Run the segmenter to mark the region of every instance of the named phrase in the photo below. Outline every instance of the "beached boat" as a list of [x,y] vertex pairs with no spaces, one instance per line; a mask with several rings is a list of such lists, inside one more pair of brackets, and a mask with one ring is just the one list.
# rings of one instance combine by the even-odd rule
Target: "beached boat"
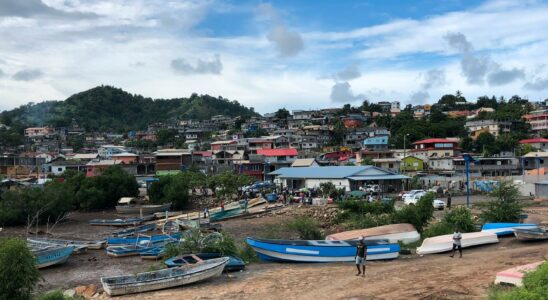
[[[355,260],[357,241],[353,240],[347,241],[309,240],[279,240],[250,238],[248,237],[246,241],[257,253],[260,258],[264,260],[298,262],[349,262]],[[394,259],[399,256],[400,244],[390,243],[386,240],[365,240],[367,247],[367,260],[375,260]]]
[[109,296],[121,295],[151,291],[181,286],[205,280],[220,275],[230,258],[224,257],[222,258],[208,260],[198,264],[173,268],[169,268],[156,271],[140,273],[135,275],[126,275],[111,277],[102,277],[101,282],[104,290]]
[[91,250],[99,250],[103,248],[106,244],[106,240],[97,240],[93,241],[81,240],[71,240],[61,239],[39,238],[27,238],[27,241],[31,242],[51,244],[55,245],[64,246],[84,247]]
[[229,258],[229,262],[225,266],[224,270],[230,272],[243,270],[245,267],[245,262],[240,258],[235,256],[229,255],[223,255],[220,253],[199,253],[197,254],[192,254],[182,255],[170,258],[164,261],[164,264],[169,267],[179,267],[184,265],[195,264],[200,262],[204,260],[219,258],[225,256]]
[[177,240],[181,238],[182,233],[178,232],[179,233],[168,234],[164,234],[147,236],[145,235],[133,237],[107,237],[107,245],[132,245],[144,242],[157,242],[171,240]]
[[166,243],[161,242],[155,243],[142,242],[134,245],[110,246],[106,248],[107,255],[111,257],[121,257],[141,255],[143,253],[151,251],[155,251],[161,249],[165,247]]
[[149,216],[120,219],[94,219],[89,221],[90,226],[91,225],[98,226],[137,226],[143,223],[144,222],[151,220],[155,218],[154,215],[147,215]]
[[514,234],[518,240],[527,241],[529,241],[548,240],[548,232],[546,227],[539,227],[531,229],[515,228],[514,230]]
[[141,252],[139,254],[142,260],[143,259],[156,260],[162,258],[166,255],[166,246],[153,248],[149,250]]
[[401,241],[402,243],[407,244],[420,240],[420,234],[416,230],[413,225],[405,223],[400,224],[394,224],[363,229],[342,232],[326,236],[326,240],[354,240],[364,236],[366,240],[381,240],[385,239],[390,241],[392,243],[397,243]]
[[239,215],[243,214],[245,212],[244,211],[241,207],[237,206],[239,207],[235,207],[228,209],[221,210],[210,214],[209,219],[212,223],[214,221],[219,221]]
[[131,204],[117,205],[116,207],[116,211],[121,214],[153,214],[155,213],[169,211],[170,207],[171,207],[171,203],[166,203],[168,204],[154,205],[143,205]]
[[146,232],[151,231],[156,229],[156,224],[148,224],[146,225],[141,225],[137,227],[133,228],[123,229],[125,230],[117,231],[112,233],[112,236],[117,237],[123,237],[132,236],[137,234]]
[[485,223],[482,228],[481,232],[492,232],[497,234],[497,236],[509,235],[513,235],[514,229],[518,228],[523,229],[533,229],[538,227],[538,225],[537,224],[527,223]]
[[[447,252],[452,250],[453,244],[453,234],[437,236],[425,239],[420,247],[417,248],[416,252],[421,255],[425,254],[429,254]],[[482,245],[488,244],[495,243],[499,242],[497,235],[493,232],[475,232],[471,233],[462,233],[461,246],[463,248]]]
[[73,246],[50,246],[42,249],[32,250],[32,251],[35,256],[35,266],[39,269],[55,265],[62,264],[66,262],[73,252]]
[[[27,246],[33,251],[35,251],[49,249],[66,246],[68,246],[69,245],[51,243],[40,241],[27,240]],[[88,248],[86,246],[78,245],[71,245],[73,248],[73,254],[79,254],[86,253]]]
[[506,284],[511,284],[517,286],[523,286],[523,279],[524,275],[528,272],[534,271],[539,266],[545,262],[543,261],[533,263],[519,266],[508,269],[497,273],[495,281],[495,284],[505,283]]

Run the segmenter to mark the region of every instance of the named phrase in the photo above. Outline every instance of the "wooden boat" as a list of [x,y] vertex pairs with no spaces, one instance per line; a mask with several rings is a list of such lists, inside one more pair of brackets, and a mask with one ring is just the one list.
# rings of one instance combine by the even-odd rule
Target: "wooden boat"
[[39,269],[55,265],[62,264],[66,262],[73,252],[73,246],[50,246],[42,249],[32,250],[32,251],[35,256],[35,266]]
[[108,246],[106,249],[107,255],[111,257],[121,257],[141,255],[143,253],[165,247],[166,243],[141,243],[134,245],[112,246]]
[[539,266],[545,262],[543,261],[533,263],[519,266],[508,269],[497,273],[495,281],[495,284],[505,283],[506,284],[511,284],[517,286],[523,286],[523,278],[525,273],[533,271]]
[[132,245],[145,242],[158,242],[170,240],[177,240],[181,238],[182,233],[178,232],[179,233],[168,234],[164,234],[147,236],[143,235],[144,236],[128,237],[107,237],[107,245]]
[[210,214],[209,219],[211,221],[219,221],[236,216],[244,213],[244,211],[239,205],[238,207],[234,207],[229,209],[221,210]]
[[141,259],[156,260],[162,258],[166,255],[166,249],[164,245],[163,247],[159,247],[153,248],[149,250],[141,252],[139,254],[141,258]]
[[518,228],[523,229],[533,229],[538,227],[538,225],[537,224],[525,223],[485,223],[482,228],[481,232],[493,232],[497,234],[497,236],[509,235],[513,235],[514,229]]
[[[438,253],[447,252],[452,250],[453,242],[453,234],[437,236],[425,239],[420,247],[417,248],[416,252],[421,255],[426,254]],[[461,244],[462,248],[488,244],[495,243],[499,242],[497,235],[493,232],[474,232],[472,233],[462,233]]]
[[405,223],[401,224],[394,224],[370,228],[347,231],[326,236],[326,240],[354,240],[364,236],[366,240],[381,240],[385,239],[390,241],[392,243],[397,243],[400,241],[405,244],[408,244],[420,240],[420,234],[416,230],[413,225]]
[[39,238],[27,238],[27,241],[31,242],[42,243],[46,243],[55,245],[66,246],[73,246],[76,248],[80,247],[84,247],[91,250],[99,250],[103,248],[106,244],[106,240],[97,240],[93,241],[81,240],[71,240],[61,239]]
[[[51,243],[39,241],[27,240],[27,246],[32,250],[36,251],[40,250],[56,248],[57,247],[67,246],[69,245]],[[73,254],[81,254],[86,253],[88,248],[86,246],[78,245],[70,245],[73,246]]]
[[171,207],[171,203],[165,203],[167,204],[155,205],[137,205],[133,204],[121,205],[117,205],[116,207],[116,211],[121,214],[153,214],[158,212],[162,212],[169,211],[170,207]]
[[149,216],[120,219],[94,219],[89,221],[90,226],[91,225],[100,226],[136,226],[141,224],[144,222],[151,220],[155,218],[154,215],[149,215]]
[[230,258],[224,257],[222,258],[208,260],[198,264],[173,268],[169,268],[156,271],[140,273],[135,275],[126,275],[111,277],[102,277],[101,281],[104,291],[111,296],[122,295],[134,293],[138,293],[175,287],[182,286],[201,281],[220,275]]
[[164,261],[164,264],[169,267],[179,267],[185,265],[191,264],[195,264],[205,260],[213,259],[218,258],[225,256],[229,258],[229,262],[225,266],[224,270],[228,272],[244,270],[245,266],[245,262],[240,258],[235,256],[229,255],[223,255],[220,253],[199,253],[197,254],[192,254],[182,255],[170,258]]
[[516,228],[514,229],[514,233],[515,237],[519,240],[525,241],[529,241],[548,240],[548,232],[546,227],[536,227],[538,228],[530,229]]
[[146,232],[151,231],[156,229],[156,224],[146,224],[148,225],[143,225],[133,228],[129,228],[124,230],[118,231],[112,233],[112,236],[117,237],[123,237],[130,236]]
[[182,214],[182,212],[180,211],[161,211],[163,212],[158,212],[154,213],[154,216],[158,219],[166,218],[166,215],[169,219],[169,217],[178,216]]
[[[275,261],[302,262],[349,262],[355,260],[356,248],[357,241],[353,240],[347,241],[311,240],[279,240],[250,238],[248,237],[246,241],[257,253],[260,258],[264,260]],[[365,240],[367,247],[367,260],[375,260],[394,259],[399,256],[400,244],[390,243],[386,240]]]

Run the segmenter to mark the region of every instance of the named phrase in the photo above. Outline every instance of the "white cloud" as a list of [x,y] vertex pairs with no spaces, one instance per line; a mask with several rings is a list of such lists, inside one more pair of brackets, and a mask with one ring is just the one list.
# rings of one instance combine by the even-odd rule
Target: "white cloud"
[[214,59],[208,60],[197,59],[195,66],[183,58],[178,58],[171,61],[171,67],[175,72],[187,75],[190,74],[220,74],[223,67],[221,60],[219,55],[215,55]]

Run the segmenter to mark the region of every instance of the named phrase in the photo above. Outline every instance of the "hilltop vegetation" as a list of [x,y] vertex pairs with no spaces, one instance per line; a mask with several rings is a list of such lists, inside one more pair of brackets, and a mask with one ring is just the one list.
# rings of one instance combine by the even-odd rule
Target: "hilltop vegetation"
[[216,98],[208,95],[201,95],[193,94],[188,98],[162,99],[153,99],[128,93],[121,89],[109,86],[100,86],[71,96],[64,101],[48,101],[36,104],[31,103],[12,110],[0,113],[0,123],[10,126],[40,126],[47,125],[55,127],[67,126],[71,125],[73,120],[87,131],[99,131],[123,133],[132,130],[144,130],[149,123],[174,121],[182,119],[205,120],[217,115],[224,115],[232,117],[240,116],[247,117],[257,115],[252,108],[248,108],[242,105],[237,101],[233,101],[220,97]]

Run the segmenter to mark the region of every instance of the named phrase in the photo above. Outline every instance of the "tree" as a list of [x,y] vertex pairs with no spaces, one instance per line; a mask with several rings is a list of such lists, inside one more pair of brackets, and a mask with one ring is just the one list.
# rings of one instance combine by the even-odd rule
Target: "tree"
[[343,144],[345,132],[345,128],[344,125],[341,120],[337,119],[334,124],[333,126],[331,138],[330,145],[334,146],[341,145]]
[[35,266],[35,260],[34,256],[27,247],[25,241],[17,238],[12,238],[8,239],[4,239],[0,241],[0,299],[31,299],[31,293],[40,278],[40,273]]
[[476,140],[475,146],[476,150],[476,151],[481,152],[485,155],[492,155],[496,153],[496,147],[495,143],[496,139],[495,138],[491,133],[487,132],[481,132]]
[[498,187],[494,189],[490,196],[496,197],[496,200],[488,202],[484,204],[479,204],[482,211],[480,218],[487,222],[517,222],[522,212],[522,206],[518,199],[520,193],[517,187],[511,183],[507,182],[502,182]]
[[364,166],[373,165],[374,165],[374,164],[373,160],[369,157],[363,157],[360,163],[360,165]]
[[472,218],[472,214],[468,208],[464,206],[458,206],[445,214],[443,218],[442,222],[446,223],[452,229],[458,228],[461,232],[473,232],[475,229],[474,222]]
[[283,108],[277,110],[279,111],[276,111],[275,116],[278,119],[282,120],[286,120],[290,117],[290,113],[285,107]]
[[176,129],[168,129],[162,128],[157,131],[156,136],[157,141],[158,145],[174,144],[176,140],[176,137],[178,133]]
[[149,189],[149,195],[151,203],[157,204],[172,203],[172,209],[184,209],[188,204],[189,183],[181,172],[180,174],[162,176],[158,181],[152,183]]
[[464,152],[472,152],[474,148],[474,142],[472,138],[468,136],[466,136],[462,138],[460,142],[460,146]]

